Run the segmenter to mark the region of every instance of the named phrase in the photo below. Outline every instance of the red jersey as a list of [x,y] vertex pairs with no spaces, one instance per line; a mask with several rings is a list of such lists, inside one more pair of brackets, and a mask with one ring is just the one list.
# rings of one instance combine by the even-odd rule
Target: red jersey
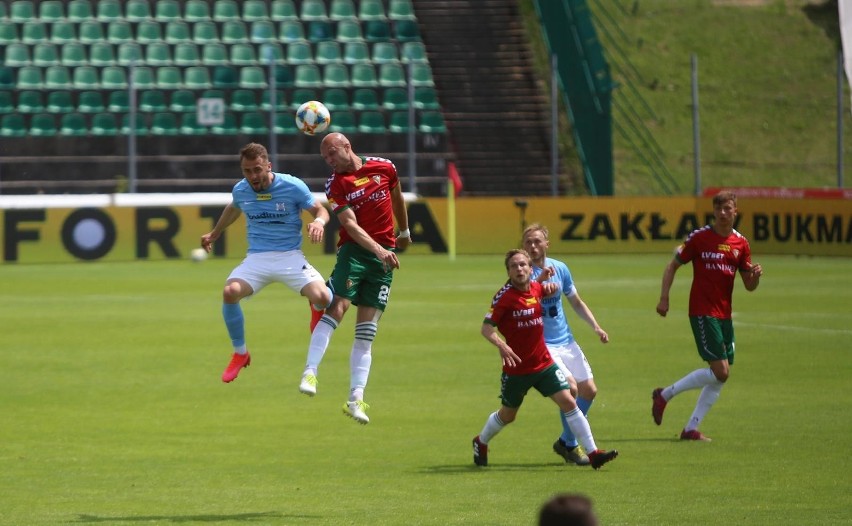
[[503,367],[503,371],[509,375],[523,375],[535,373],[553,364],[553,360],[546,346],[543,334],[543,323],[541,301],[543,294],[541,284],[533,280],[530,285],[530,290],[526,292],[519,290],[508,283],[497,292],[493,298],[491,308],[484,321],[495,326],[505,338],[507,343],[522,361],[514,367]]
[[719,235],[708,225],[691,233],[677,250],[676,257],[679,262],[684,264],[691,261],[693,268],[693,277],[689,302],[689,316],[709,316],[721,319],[730,319],[732,310],[732,293],[737,271],[746,271],[752,269],[751,256],[749,243],[745,237],[735,230],[726,237]]
[[[326,193],[332,212],[337,214],[347,209],[352,209],[356,216],[358,224],[372,238],[382,246],[391,248],[395,247],[394,225],[391,192],[399,183],[397,172],[393,163],[386,159],[375,157],[362,158],[363,164],[358,171],[347,173],[333,173],[326,183]],[[340,227],[338,246],[355,242],[344,227]]]

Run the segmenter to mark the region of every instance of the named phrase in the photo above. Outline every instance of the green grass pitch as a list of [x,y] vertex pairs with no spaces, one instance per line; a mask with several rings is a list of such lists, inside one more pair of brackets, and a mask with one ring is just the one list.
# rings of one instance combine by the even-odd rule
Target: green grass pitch
[[[505,275],[501,255],[458,257],[403,255],[388,310],[380,325],[366,399],[372,423],[361,427],[341,413],[348,389],[348,357],[354,321],[346,319],[335,336],[319,372],[319,393],[310,400],[297,390],[309,338],[307,302],[277,284],[243,304],[253,364],[231,385],[219,381],[231,351],[221,315],[221,286],[236,260],[0,266],[3,376],[0,393],[0,525],[99,524],[442,525],[533,525],[541,503],[557,491],[583,492],[593,498],[603,525],[749,524],[852,524],[851,403],[852,261],[838,258],[755,257],[766,269],[759,290],[748,294],[738,281],[734,299],[737,357],[728,385],[701,427],[713,443],[681,443],[676,437],[692,410],[698,392],[683,394],[670,404],[661,427],[652,424],[650,392],[701,366],[684,311],[692,271],[684,267],[675,279],[670,317],[662,319],[654,312],[666,255],[566,257],[581,293],[611,337],[610,345],[599,344],[591,330],[569,313],[577,338],[592,363],[599,392],[589,417],[599,446],[619,449],[619,458],[599,471],[566,465],[549,449],[560,431],[555,404],[531,392],[516,421],[492,441],[489,468],[473,467],[470,441],[499,402],[499,354],[479,336],[480,322]],[[325,255],[312,261],[326,276],[334,261]]]

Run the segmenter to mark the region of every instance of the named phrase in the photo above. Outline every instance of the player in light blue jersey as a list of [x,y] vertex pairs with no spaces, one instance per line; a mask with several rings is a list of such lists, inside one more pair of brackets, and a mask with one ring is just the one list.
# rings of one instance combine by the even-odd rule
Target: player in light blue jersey
[[324,228],[330,217],[325,207],[315,199],[305,183],[292,175],[273,172],[266,148],[258,143],[249,143],[240,152],[240,165],[244,179],[235,184],[232,191],[232,202],[226,206],[212,231],[201,237],[201,246],[209,253],[213,244],[242,213],[246,216],[248,248],[246,258],[229,274],[223,292],[223,318],[234,348],[233,355],[221,378],[225,382],[232,382],[243,368],[250,364],[251,358],[246,346],[243,313],[239,300],[258,292],[271,282],[280,282],[305,297],[318,308],[330,306],[332,294],[321,275],[309,264],[302,251],[302,210],[308,211],[315,219],[307,225],[307,233],[312,243],[321,243],[324,236]]
[[[540,224],[532,224],[525,229],[522,238],[523,248],[531,255],[533,266],[533,278],[537,278],[544,268],[552,268],[553,274],[549,281],[558,283],[561,293],[544,298],[542,303],[545,341],[556,363],[570,379],[578,407],[586,415],[597,393],[590,364],[573,336],[562,306],[562,294],[566,296],[568,302],[579,317],[591,326],[602,343],[608,343],[609,339],[608,335],[599,325],[590,309],[578,294],[569,269],[564,262],[547,257],[547,251],[549,247],[548,229]],[[583,465],[589,464],[588,456],[582,450],[564,418],[560,412],[563,433],[553,446],[554,451],[568,462]]]

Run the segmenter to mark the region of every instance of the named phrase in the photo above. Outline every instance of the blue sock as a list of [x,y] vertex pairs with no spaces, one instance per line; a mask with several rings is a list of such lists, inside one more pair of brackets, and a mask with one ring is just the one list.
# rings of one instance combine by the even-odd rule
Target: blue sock
[[244,324],[244,318],[240,303],[233,304],[223,303],[222,312],[226,327],[233,344],[234,348],[245,347]]
[[[563,427],[563,432],[560,438],[569,448],[576,447],[578,443],[561,411],[560,412],[560,417]],[[576,401],[578,407],[584,415],[587,415],[593,400],[588,400],[579,396]]]

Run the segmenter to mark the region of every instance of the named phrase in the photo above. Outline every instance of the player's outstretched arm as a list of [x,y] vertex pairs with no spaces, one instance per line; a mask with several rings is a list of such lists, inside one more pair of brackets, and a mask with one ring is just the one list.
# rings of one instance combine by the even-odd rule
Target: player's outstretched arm
[[241,213],[240,209],[234,206],[233,207],[233,202],[226,205],[226,206],[212,231],[201,236],[201,245],[203,249],[209,253],[212,249],[212,245],[231,224],[239,217]]

